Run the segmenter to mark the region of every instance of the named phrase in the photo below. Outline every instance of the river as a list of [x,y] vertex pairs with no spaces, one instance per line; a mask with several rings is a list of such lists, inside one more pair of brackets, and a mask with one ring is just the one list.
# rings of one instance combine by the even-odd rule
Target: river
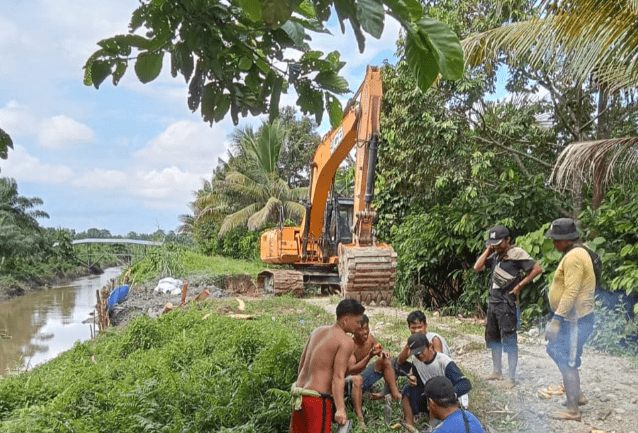
[[[0,305],[0,375],[5,375],[9,370],[18,367],[23,370],[28,369],[52,359],[73,346],[76,341],[84,341],[91,338],[91,331],[95,329],[91,314],[94,310],[96,299],[96,291],[108,283],[110,279],[119,276],[122,271],[121,267],[107,268],[103,274],[79,278],[66,285],[45,290],[34,291],[24,296],[18,297]],[[82,323],[90,318],[90,322]]]

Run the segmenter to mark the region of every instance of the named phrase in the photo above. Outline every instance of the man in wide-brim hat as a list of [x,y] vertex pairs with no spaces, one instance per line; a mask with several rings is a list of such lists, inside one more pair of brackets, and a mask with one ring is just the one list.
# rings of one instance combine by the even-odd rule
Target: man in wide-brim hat
[[549,293],[549,300],[554,316],[546,327],[545,338],[550,341],[547,346],[547,352],[557,365],[562,375],[567,399],[566,410],[555,413],[554,418],[569,420],[581,420],[579,406],[588,403],[581,390],[579,370],[583,346],[593,331],[594,321],[594,295],[596,280],[593,264],[587,249],[579,240],[580,236],[574,220],[569,218],[561,218],[553,221],[546,236],[553,239],[554,247],[563,253],[563,257],[558,266]]

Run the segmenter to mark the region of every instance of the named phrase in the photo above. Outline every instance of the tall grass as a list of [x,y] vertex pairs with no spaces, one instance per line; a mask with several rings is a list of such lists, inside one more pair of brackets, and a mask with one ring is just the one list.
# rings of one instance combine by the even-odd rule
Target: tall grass
[[[297,300],[285,298],[247,304],[247,312],[255,315],[254,320],[246,321],[234,319],[222,313],[232,310],[234,300],[208,304],[185,311],[177,311],[156,319],[140,316],[125,329],[101,334],[97,340],[79,344],[56,359],[28,373],[0,380],[0,432],[221,432],[225,431],[275,432],[286,431],[290,417],[289,388],[296,377],[299,358],[309,331],[319,324],[329,323],[330,318]],[[287,311],[286,317],[276,314],[278,307]]]

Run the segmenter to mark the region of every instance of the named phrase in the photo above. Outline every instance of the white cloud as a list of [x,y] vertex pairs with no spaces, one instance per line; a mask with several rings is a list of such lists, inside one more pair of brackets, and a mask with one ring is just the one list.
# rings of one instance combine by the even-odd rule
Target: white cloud
[[15,178],[19,182],[32,182],[48,184],[61,184],[66,182],[73,177],[73,170],[68,166],[57,164],[49,164],[41,162],[40,159],[30,156],[24,147],[15,144],[14,150],[9,152],[9,156],[8,160],[2,162],[2,175]]
[[99,168],[96,168],[85,172],[72,180],[71,184],[73,187],[91,190],[109,190],[126,188],[129,184],[129,176],[124,171],[116,170],[107,170]]
[[232,130],[232,123],[229,119],[211,126],[202,121],[196,121],[181,120],[171,124],[144,148],[135,153],[138,163],[147,166],[155,166],[169,163],[186,171],[203,175],[210,175],[217,164],[218,158],[226,153],[228,140],[227,136]]
[[31,135],[37,122],[27,107],[20,104],[13,100],[8,102],[5,108],[0,108],[0,127],[10,134],[14,138],[19,135]]
[[43,121],[40,127],[39,136],[39,144],[45,147],[53,149],[58,149],[69,148],[77,145],[93,143],[95,140],[95,135],[92,129],[85,125],[75,120],[63,115],[58,115]]

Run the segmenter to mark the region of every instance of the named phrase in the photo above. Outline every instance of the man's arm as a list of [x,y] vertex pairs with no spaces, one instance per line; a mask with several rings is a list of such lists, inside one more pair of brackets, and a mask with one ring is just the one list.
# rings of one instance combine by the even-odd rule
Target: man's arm
[[438,337],[434,337],[431,342],[433,348],[436,352],[443,353],[443,349],[441,339]]
[[485,268],[485,263],[487,259],[494,250],[492,244],[485,249],[483,253],[479,256],[474,266],[474,271],[476,272],[480,272],[484,270]]
[[513,294],[519,294],[523,286],[527,285],[530,282],[538,275],[542,273],[542,268],[538,263],[534,263],[533,267],[528,273],[525,278],[524,278],[508,293]]
[[344,425],[347,420],[347,415],[345,410],[344,391],[345,374],[348,366],[348,362],[354,351],[355,346],[353,340],[345,336],[342,340],[337,349],[337,353],[335,355],[333,368],[332,389],[333,398],[335,403],[336,410],[335,417],[336,422],[340,425]]
[[376,339],[371,335],[367,338],[370,343],[370,349],[366,355],[358,362],[356,362],[352,366],[352,362],[348,369],[348,374],[352,375],[361,373],[365,369],[372,358],[379,355],[382,351],[382,349],[375,349],[375,346],[377,343]]
[[408,345],[406,344],[401,351],[397,357],[397,365],[401,365],[405,363],[409,357],[410,355],[410,349]]
[[467,394],[471,389],[471,384],[469,380],[465,377],[456,364],[451,360],[447,365],[445,371],[445,376],[452,382],[456,395],[460,397],[461,396]]

